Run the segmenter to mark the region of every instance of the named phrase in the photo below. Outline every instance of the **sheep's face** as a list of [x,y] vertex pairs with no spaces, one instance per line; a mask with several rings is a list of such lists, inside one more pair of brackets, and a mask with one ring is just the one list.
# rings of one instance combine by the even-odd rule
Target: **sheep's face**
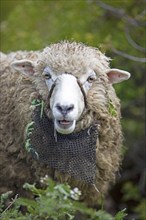
[[96,77],[94,71],[89,71],[81,77],[77,78],[71,74],[65,73],[63,73],[58,75],[54,74],[48,67],[44,69],[43,73],[50,95],[50,108],[53,116],[54,122],[54,126],[57,131],[63,134],[68,134],[74,131],[76,124],[76,123],[80,118],[84,110],[85,106],[86,95]]
[[[54,126],[57,131],[64,134],[68,134],[74,131],[77,121],[79,121],[84,110],[86,103],[85,104],[86,98],[84,97],[92,97],[91,102],[87,99],[89,109],[97,112],[99,101],[100,99],[100,105],[105,101],[105,105],[102,105],[104,110],[107,105],[105,96],[107,91],[108,84],[112,84],[121,82],[128,79],[131,75],[126,71],[115,69],[109,69],[109,59],[103,54],[98,50],[91,47],[87,47],[82,44],[65,42],[61,42],[63,43],[55,44],[44,49],[44,50],[35,61],[27,60],[17,60],[12,63],[12,67],[16,70],[31,78],[32,81],[35,82],[36,89],[40,94],[44,100],[49,101],[50,111],[54,121]],[[103,84],[106,82],[107,86],[105,89]],[[99,82],[94,84],[94,80]],[[99,87],[100,82],[102,88]],[[111,88],[111,85],[108,86]]]

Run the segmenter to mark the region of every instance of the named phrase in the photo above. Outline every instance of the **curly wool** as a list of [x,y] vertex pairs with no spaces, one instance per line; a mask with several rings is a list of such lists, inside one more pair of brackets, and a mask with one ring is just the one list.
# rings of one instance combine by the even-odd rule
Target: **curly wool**
[[[114,182],[121,162],[121,153],[122,135],[120,121],[120,103],[111,84],[109,84],[107,76],[105,72],[109,67],[109,59],[97,49],[91,47],[87,47],[80,43],[74,43],[62,42],[57,44],[53,44],[43,50],[43,52],[33,52],[19,51],[5,55],[3,54],[1,61],[1,83],[0,87],[1,91],[1,114],[0,112],[1,122],[1,141],[0,139],[1,147],[0,161],[1,173],[1,193],[11,190],[15,193],[24,194],[22,186],[25,182],[33,183],[39,181],[40,177],[47,174],[58,181],[63,182],[67,182],[73,187],[77,186],[81,189],[82,193],[81,199],[91,206],[96,204],[99,196],[102,194],[106,193],[110,183]],[[25,127],[30,122],[33,109],[31,109],[31,102],[32,98],[40,94],[46,102],[48,95],[46,85],[41,76],[42,71],[45,66],[49,66],[56,74],[63,72],[70,72],[77,77],[84,73],[89,68],[94,70],[97,75],[97,79],[88,93],[87,98],[88,108],[84,113],[82,118],[77,123],[75,131],[77,132],[90,126],[94,120],[98,121],[99,138],[97,138],[96,151],[96,166],[97,166],[95,186],[88,185],[58,171],[54,171],[45,165],[37,162],[32,159],[23,148],[25,140]],[[30,79],[13,70],[10,65],[13,60],[29,59],[36,62],[36,79]],[[117,114],[112,115],[108,109],[111,101]],[[50,112],[48,112],[48,116],[50,116]]]

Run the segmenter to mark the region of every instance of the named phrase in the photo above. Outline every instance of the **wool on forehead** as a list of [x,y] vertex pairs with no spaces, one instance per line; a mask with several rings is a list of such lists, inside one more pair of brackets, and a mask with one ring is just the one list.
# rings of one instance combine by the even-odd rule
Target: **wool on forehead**
[[48,66],[57,73],[63,71],[70,72],[74,73],[75,71],[80,73],[81,74],[89,69],[96,69],[100,72],[104,72],[107,69],[109,69],[109,60],[111,60],[107,57],[97,49],[92,47],[89,47],[81,43],[71,42],[71,43],[67,41],[62,41],[62,42],[55,44],[50,45],[50,46],[45,48],[41,54],[41,60],[46,64],[44,65]]

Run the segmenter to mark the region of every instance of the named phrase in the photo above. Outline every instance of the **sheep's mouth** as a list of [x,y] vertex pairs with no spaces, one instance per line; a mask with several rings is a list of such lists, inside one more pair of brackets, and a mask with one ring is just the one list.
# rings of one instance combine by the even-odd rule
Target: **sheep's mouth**
[[73,125],[73,121],[63,120],[58,120],[57,122],[58,126],[64,129],[66,129]]
[[60,120],[56,120],[55,118],[54,123],[54,127],[57,132],[64,134],[68,134],[73,132],[75,128],[76,122],[76,120],[64,120],[66,119]]

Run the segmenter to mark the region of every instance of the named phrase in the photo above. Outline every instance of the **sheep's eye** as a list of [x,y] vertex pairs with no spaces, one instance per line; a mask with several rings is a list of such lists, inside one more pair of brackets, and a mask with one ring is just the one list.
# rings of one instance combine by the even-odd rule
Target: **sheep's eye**
[[47,80],[51,78],[51,74],[50,73],[46,73],[44,72],[43,74],[45,79]]
[[50,68],[49,67],[45,67],[42,74],[46,80],[49,80],[51,77]]
[[93,83],[94,79],[95,81],[95,76],[89,76],[87,80],[89,83]]

